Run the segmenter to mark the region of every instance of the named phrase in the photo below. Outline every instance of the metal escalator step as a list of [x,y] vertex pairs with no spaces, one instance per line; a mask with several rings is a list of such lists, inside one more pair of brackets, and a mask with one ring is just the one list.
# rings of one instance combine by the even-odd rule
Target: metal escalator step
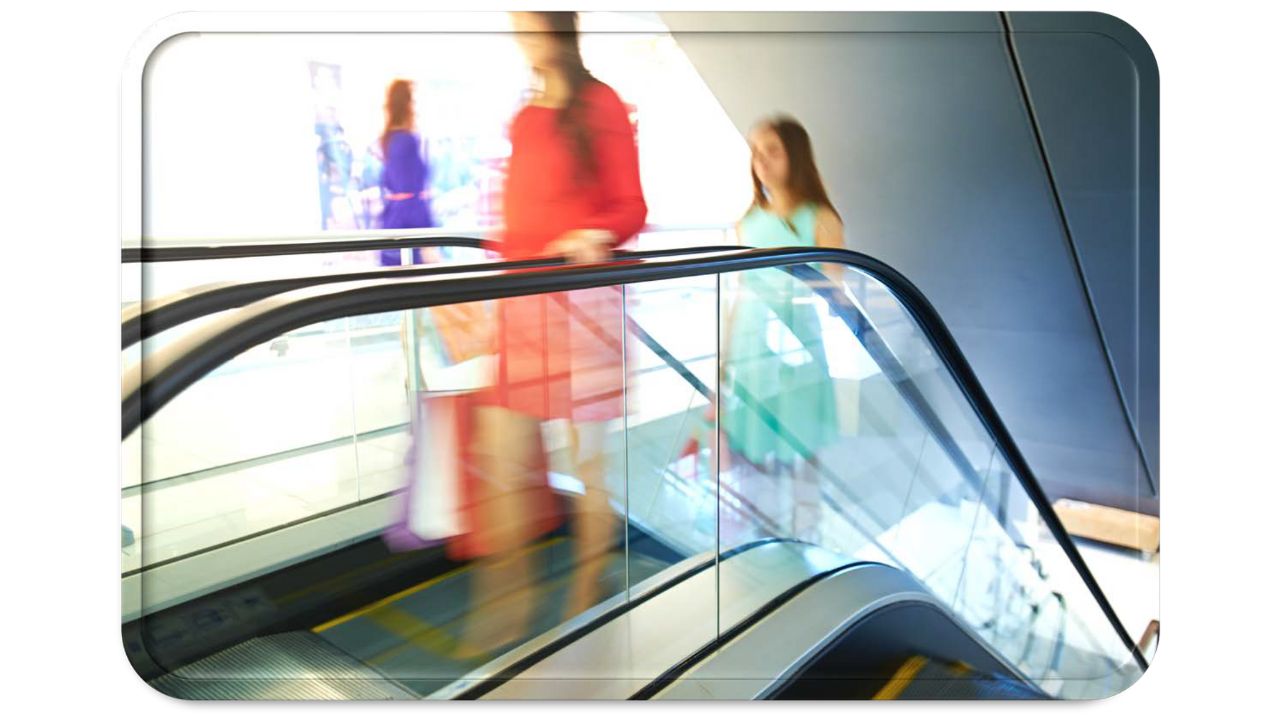
[[915,656],[906,661],[873,699],[886,700],[988,700],[1011,699],[1044,699],[1043,695],[1037,691],[1009,678],[990,676],[977,672],[960,663],[945,663],[919,656]]
[[151,682],[152,687],[167,695],[190,700],[355,700],[414,699],[414,695],[309,632],[293,632],[250,640],[178,669]]
[[908,688],[915,678],[928,662],[926,658],[919,656],[914,656],[903,663],[881,690],[872,697],[873,700],[894,700],[899,699],[903,692]]
[[[388,679],[392,678],[416,695],[427,696],[483,664],[490,656],[460,658],[456,656],[458,638],[467,622],[493,625],[504,622],[499,608],[477,609],[471,605],[470,584],[465,565],[458,574],[441,582],[431,581],[317,628],[319,636]],[[572,542],[561,536],[529,548],[536,553],[537,582],[532,597],[536,604],[528,621],[528,637],[534,637],[562,623],[564,598],[576,564]],[[625,554],[614,552],[601,580],[601,596],[609,597],[624,590]],[[669,564],[633,551],[629,565],[632,584],[663,570]]]

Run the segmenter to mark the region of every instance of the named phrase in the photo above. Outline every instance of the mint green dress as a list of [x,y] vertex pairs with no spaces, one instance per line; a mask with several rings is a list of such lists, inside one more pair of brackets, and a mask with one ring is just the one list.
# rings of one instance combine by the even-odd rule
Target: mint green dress
[[[819,314],[827,307],[809,286],[781,269],[767,268],[726,275],[726,283],[736,283],[737,290],[729,295],[730,312],[721,424],[731,448],[740,456],[761,467],[773,461],[791,465],[798,458],[810,459],[835,439],[839,431],[834,388],[828,369]],[[740,243],[754,247],[815,246],[816,205],[808,204],[796,209],[788,222],[756,205],[741,222]]]

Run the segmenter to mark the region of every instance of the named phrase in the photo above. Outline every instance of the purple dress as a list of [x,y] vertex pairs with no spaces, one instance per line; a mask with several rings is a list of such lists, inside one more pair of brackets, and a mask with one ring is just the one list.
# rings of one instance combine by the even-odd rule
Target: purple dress
[[[429,201],[421,195],[427,184],[428,174],[426,165],[419,150],[420,145],[418,135],[409,131],[397,130],[391,133],[387,141],[386,154],[381,181],[384,203],[379,223],[381,228],[426,228],[434,226]],[[380,255],[380,264],[384,266],[397,266],[401,264],[401,251],[397,249],[384,249]],[[420,248],[414,250],[415,263],[422,263]]]

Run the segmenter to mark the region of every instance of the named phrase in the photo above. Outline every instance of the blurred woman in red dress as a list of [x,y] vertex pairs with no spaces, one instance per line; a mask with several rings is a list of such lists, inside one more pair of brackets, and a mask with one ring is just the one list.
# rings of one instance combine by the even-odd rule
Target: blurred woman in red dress
[[[623,296],[619,287],[505,299],[497,303],[496,346],[498,356],[495,383],[478,401],[471,452],[479,475],[470,554],[482,556],[474,572],[471,616],[460,654],[481,654],[524,639],[534,601],[527,543],[546,530],[554,513],[548,492],[543,425],[570,424],[570,451],[585,492],[576,499],[572,523],[574,566],[563,617],[569,618],[598,602],[600,580],[618,525],[605,486],[607,424],[623,415]],[[496,248],[507,261],[555,255],[577,263],[601,262],[642,229],[647,211],[640,184],[636,143],[626,108],[615,92],[588,72],[580,56],[576,13],[512,13],[518,44],[541,86],[510,123],[511,158],[503,196],[504,231]]]

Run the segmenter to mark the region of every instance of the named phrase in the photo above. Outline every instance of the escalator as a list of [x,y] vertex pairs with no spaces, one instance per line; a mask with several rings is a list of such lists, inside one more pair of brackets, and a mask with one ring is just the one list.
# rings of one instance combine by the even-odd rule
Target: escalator
[[[494,658],[489,656],[459,657],[457,632],[467,613],[476,611],[468,598],[468,564],[445,564],[437,557],[408,572],[427,579],[391,593],[406,577],[406,567],[396,562],[396,581],[364,585],[368,566],[393,559],[367,557],[378,549],[362,546],[359,561],[351,552],[328,555],[321,562],[330,572],[339,562],[352,567],[336,584],[332,576],[298,587],[306,569],[292,568],[278,576],[244,584],[215,605],[205,601],[199,608],[181,606],[159,613],[160,618],[126,628],[131,657],[143,657],[179,668],[169,673],[152,666],[144,677],[165,694],[194,699],[274,699],[284,697],[344,697],[352,699],[393,699],[425,697]],[[559,532],[528,548],[539,569],[539,585],[549,591],[539,601],[533,628],[538,635],[560,625],[564,582],[571,567],[568,538]],[[655,559],[636,551],[625,569],[637,578],[654,573],[676,559],[664,548],[654,547]],[[192,629],[215,608],[220,609],[221,627],[206,629],[203,639],[165,631],[177,624]],[[252,627],[237,611],[249,600],[272,608],[271,625]],[[616,551],[602,582],[611,594],[620,593],[624,569]],[[303,695],[289,685],[301,666],[309,668],[315,684]],[[318,594],[327,599],[319,608],[290,607],[289,601],[306,602],[301,596]],[[332,677],[353,681],[348,687],[327,688]],[[222,649],[209,653],[214,636]],[[631,544],[642,544],[645,538],[632,536]],[[335,617],[336,608],[355,607]]]
[[[126,647],[140,673],[167,691],[211,698],[241,697],[263,683],[276,692],[268,676],[222,690],[197,690],[159,668],[183,665],[185,672],[197,674],[227,660],[227,647],[241,644],[232,657],[246,651],[254,662],[273,645],[256,635],[286,638],[285,645],[321,658],[326,645],[305,638],[322,635],[375,667],[385,658],[394,664],[407,647],[418,654],[413,660],[423,666],[422,650],[426,649],[425,667],[450,681],[469,666],[451,657],[454,644],[431,624],[456,625],[466,603],[466,565],[450,562],[439,549],[409,554],[388,552],[380,539],[372,539],[158,612],[125,624]],[[550,258],[520,262],[471,264],[460,262],[291,277],[285,276],[255,281],[207,283],[129,306],[122,314],[122,348],[137,360],[141,341],[149,341],[148,355],[167,344],[166,331],[199,329],[201,319],[293,289],[351,280],[432,276],[498,268],[508,271],[559,265],[562,261]],[[311,254],[324,255],[373,248],[437,248],[479,250],[482,241],[465,237],[425,237],[370,240],[300,242],[283,244],[143,248],[123,251],[124,263],[172,263],[261,258]],[[365,617],[401,613],[397,605],[442,603],[453,609],[444,616],[415,621],[389,652],[365,651],[380,640],[361,628]],[[632,552],[626,571],[632,579],[642,579],[663,565],[656,561],[645,567],[638,561],[644,548],[668,565],[681,557],[632,528],[626,544]],[[562,528],[533,547],[548,582],[564,581],[567,539]],[[555,619],[556,598],[550,597],[536,626],[544,628]],[[664,251],[619,252],[619,258],[639,258],[668,254]],[[603,584],[607,588],[618,583],[616,556]],[[439,681],[409,682],[417,693]],[[668,253],[676,255],[705,251],[699,248],[677,248]],[[261,608],[272,609],[270,621],[260,622]],[[145,485],[174,482],[176,478],[161,478]],[[235,269],[208,269],[215,274]],[[461,260],[478,260],[464,253]]]
[[[527,548],[536,559],[540,598],[525,640],[488,655],[457,656],[456,626],[464,610],[477,611],[467,596],[467,565],[451,562],[441,548],[390,554],[369,534],[334,549],[312,541],[295,559],[247,580],[150,603],[143,590],[138,615],[125,621],[126,648],[140,673],[165,693],[188,697],[550,697],[621,698],[1100,697],[1130,685],[1146,665],[1057,520],[949,334],[922,296],[892,269],[857,253],[823,250],[699,251],[648,255],[617,263],[497,276],[463,272],[336,279],[283,289],[208,323],[125,378],[124,437],[159,420],[198,383],[241,354],[309,325],[466,301],[618,285],[639,304],[617,319],[645,355],[624,382],[656,407],[615,427],[624,459],[613,509],[625,524],[600,581],[602,602],[577,617],[561,617],[557,595],[573,567],[563,526]],[[801,532],[785,502],[787,490],[757,468],[719,468],[711,446],[686,459],[671,452],[715,398],[717,325],[671,330],[663,320],[677,307],[686,326],[712,318],[733,276],[785,272],[804,288],[800,303],[821,310],[829,365],[857,381],[856,412],[838,445],[814,456],[811,475],[821,497],[821,523]],[[360,512],[372,495],[357,502],[169,558],[144,558],[134,576],[148,576],[255,542],[288,545],[283,532]],[[745,397],[731,411],[754,413],[786,443],[804,447],[807,437],[778,423],[758,399]],[[841,281],[830,282],[813,263],[846,265]]]
[[[754,623],[742,637],[731,637],[706,661],[691,663],[691,669],[651,688],[644,696],[665,699],[736,698],[859,700],[914,699],[1044,699],[1049,697],[954,618],[927,590],[895,569],[880,565],[865,564],[843,568]],[[777,668],[761,667],[761,656]]]

